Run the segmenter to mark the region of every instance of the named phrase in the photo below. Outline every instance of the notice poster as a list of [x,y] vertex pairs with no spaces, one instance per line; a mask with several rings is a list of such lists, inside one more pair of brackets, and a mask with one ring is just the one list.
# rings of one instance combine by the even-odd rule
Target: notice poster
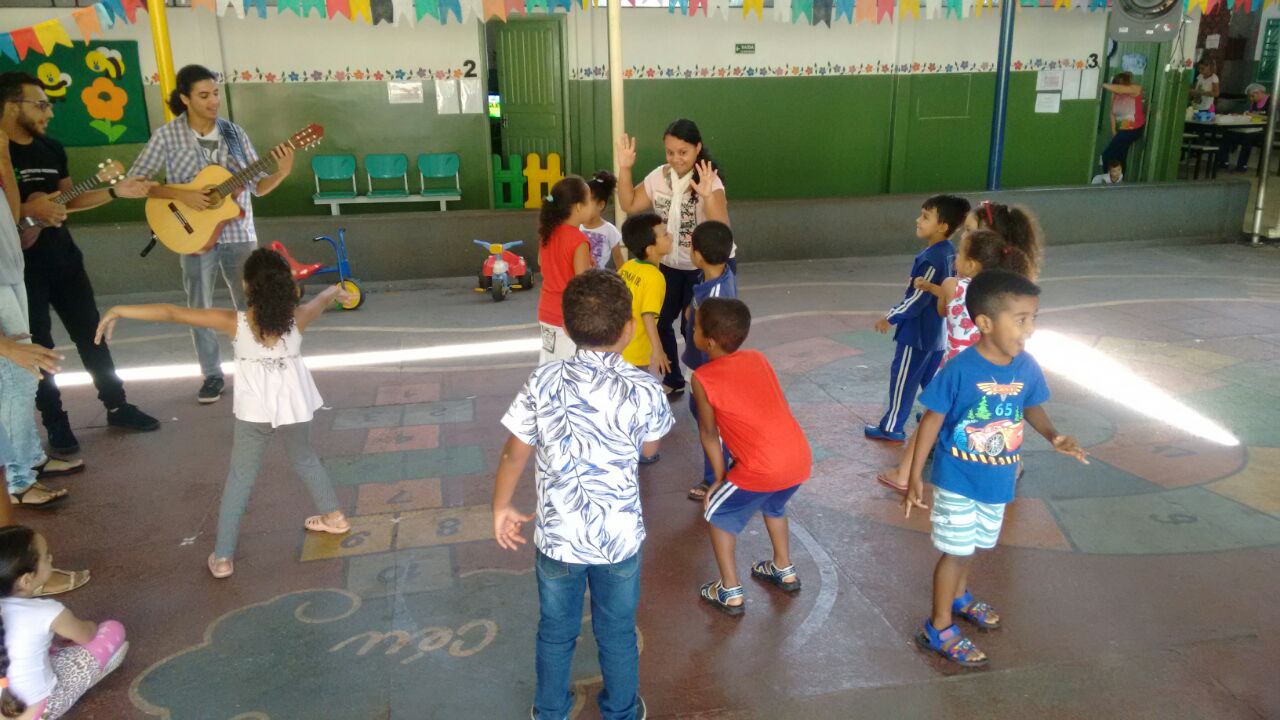
[[1059,93],[1037,93],[1035,108],[1035,113],[1040,114],[1056,114],[1060,112],[1060,105],[1061,97]]
[[458,80],[450,78],[451,79],[435,80],[435,86],[437,113],[441,115],[450,114],[460,114],[460,109]]
[[1042,70],[1037,73],[1037,84],[1036,88],[1037,92],[1061,92],[1063,85],[1063,70]]
[[1069,69],[1063,71],[1063,82],[1061,92],[1061,99],[1065,101],[1068,100],[1077,100],[1081,98],[1081,86],[1082,70],[1078,69]]

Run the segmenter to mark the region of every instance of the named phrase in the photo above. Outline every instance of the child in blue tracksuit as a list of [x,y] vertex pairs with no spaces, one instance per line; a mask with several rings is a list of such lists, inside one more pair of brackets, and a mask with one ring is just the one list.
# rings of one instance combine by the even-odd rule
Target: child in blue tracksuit
[[[681,359],[691,372],[710,361],[707,354],[697,349],[693,341],[694,321],[699,305],[709,298],[737,298],[736,276],[728,265],[734,245],[732,231],[726,224],[716,221],[705,221],[697,226],[692,235],[692,261],[701,274],[692,291],[692,300],[687,311],[688,315],[683,326],[685,349]],[[710,462],[704,455],[704,475],[702,481],[694,485],[688,493],[689,499],[702,502],[715,479]],[[698,418],[696,404],[690,401],[690,407],[696,424]],[[730,459],[726,450],[725,463],[727,468]]]
[[919,390],[927,385],[937,371],[944,349],[943,319],[937,314],[934,296],[915,287],[917,277],[933,284],[954,274],[955,249],[948,238],[963,225],[971,204],[963,198],[949,195],[936,195],[926,200],[916,221],[916,236],[927,242],[927,248],[915,257],[903,300],[875,324],[877,332],[886,333],[893,327],[896,350],[891,366],[888,408],[878,424],[865,426],[864,433],[868,439],[902,442],[906,439],[904,427]]

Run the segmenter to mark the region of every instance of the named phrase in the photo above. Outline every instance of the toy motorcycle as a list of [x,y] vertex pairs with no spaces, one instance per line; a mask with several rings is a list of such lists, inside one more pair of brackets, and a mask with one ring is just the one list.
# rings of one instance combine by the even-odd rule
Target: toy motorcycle
[[512,289],[530,290],[534,287],[533,273],[524,259],[509,249],[522,245],[522,241],[515,241],[503,244],[491,243],[479,239],[473,240],[474,244],[486,248],[490,254],[486,260],[478,277],[477,292],[489,292],[495,302],[502,301]]

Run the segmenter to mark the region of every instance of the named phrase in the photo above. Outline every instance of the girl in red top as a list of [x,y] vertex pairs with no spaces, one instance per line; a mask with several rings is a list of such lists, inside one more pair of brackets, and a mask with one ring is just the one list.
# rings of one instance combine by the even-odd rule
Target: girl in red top
[[571,278],[592,267],[589,239],[578,227],[593,215],[590,192],[586,183],[578,176],[568,176],[556,183],[548,196],[543,199],[539,220],[539,264],[543,277],[538,312],[542,341],[539,364],[572,357],[577,349],[563,328],[562,293]]
[[[750,313],[746,305],[737,299],[709,298],[700,305],[695,319],[694,344],[711,359],[693,372],[692,390],[699,420],[700,438],[716,478],[703,501],[711,540],[721,578],[701,586],[701,598],[729,615],[740,615],[744,609],[744,592],[738,581],[735,555],[736,537],[757,512],[761,513],[773,546],[773,558],[755,563],[750,574],[791,594],[801,589],[801,583],[789,557],[788,523],[784,513],[787,501],[810,476],[812,459],[809,443],[790,409],[777,377],[764,355],[754,350],[738,351],[750,328]],[[732,470],[726,470],[720,440],[734,461]]]

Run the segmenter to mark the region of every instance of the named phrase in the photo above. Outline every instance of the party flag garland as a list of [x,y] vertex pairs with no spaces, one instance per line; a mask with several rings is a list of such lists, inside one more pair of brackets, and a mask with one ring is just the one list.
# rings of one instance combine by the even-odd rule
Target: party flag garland
[[0,33],[0,54],[15,63],[24,60],[31,51],[48,57],[59,46],[73,47],[72,32],[87,45],[91,43],[94,37],[102,35],[118,23],[132,24],[136,22],[138,9],[145,10],[144,0],[103,0],[97,4],[76,9],[66,16],[50,19],[31,26]]

